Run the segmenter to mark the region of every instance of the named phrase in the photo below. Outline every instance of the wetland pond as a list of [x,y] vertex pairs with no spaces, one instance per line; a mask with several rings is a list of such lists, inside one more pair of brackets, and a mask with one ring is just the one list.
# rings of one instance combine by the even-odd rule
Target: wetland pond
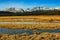
[[[24,33],[33,34],[32,30],[28,30],[22,29],[14,29],[16,30],[5,28],[0,28],[0,33],[7,34],[20,34]],[[56,30],[52,29],[54,30],[36,30],[37,33],[45,32],[56,33],[60,33],[60,29]]]
[[[19,29],[14,29],[16,30],[5,28],[0,28],[0,35],[1,33],[6,34],[19,34],[26,33],[33,34],[32,30]],[[60,22],[50,22],[52,23],[46,22],[0,22],[0,24],[60,24]],[[60,29],[54,29],[56,30],[52,29],[54,30],[37,30],[35,31],[39,33],[40,32],[51,32],[60,33]]]

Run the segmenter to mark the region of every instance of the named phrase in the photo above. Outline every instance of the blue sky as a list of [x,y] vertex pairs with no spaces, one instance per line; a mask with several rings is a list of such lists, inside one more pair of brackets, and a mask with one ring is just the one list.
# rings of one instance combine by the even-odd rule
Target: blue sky
[[23,9],[36,7],[41,6],[51,8],[60,7],[60,0],[0,0],[0,10],[7,8],[13,7],[16,8],[23,8]]

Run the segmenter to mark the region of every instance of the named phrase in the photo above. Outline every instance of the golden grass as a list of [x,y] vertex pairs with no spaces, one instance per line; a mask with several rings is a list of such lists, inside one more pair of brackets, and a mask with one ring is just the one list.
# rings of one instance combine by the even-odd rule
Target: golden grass
[[[50,21],[56,22],[60,22],[60,16],[56,15],[51,16],[53,15],[47,16],[44,15],[44,16],[39,15],[41,16],[1,16],[0,18],[0,22],[52,22]],[[1,27],[5,28],[18,29],[43,29],[41,30],[46,29],[60,29],[60,24],[0,24],[0,29]]]
[[60,24],[0,24],[0,28],[4,28],[17,29],[32,29],[30,30],[37,29],[43,30],[47,29],[51,30],[52,29],[60,29]]
[[[51,30],[49,29],[60,29],[60,24],[0,24],[0,28],[4,28],[17,29],[30,29],[35,33],[31,35],[30,35],[26,33],[20,34],[15,34],[11,35],[5,34],[0,34],[0,40],[60,40],[60,33],[51,33],[45,32],[47,33],[43,32],[45,33],[36,33],[32,30],[35,29],[39,29],[43,30],[47,29]],[[0,17],[0,22],[51,22],[51,18],[53,21],[54,22],[60,22],[60,16],[56,15],[52,16],[4,16]],[[17,19],[18,19],[18,20],[17,21]],[[20,20],[19,21],[19,19],[20,19]]]
[[60,20],[60,16],[56,15],[50,16],[43,16],[39,15],[41,16],[1,16],[0,18],[0,22],[4,21],[3,22],[5,21],[6,22],[48,22],[52,21],[55,22],[59,22]]
[[60,40],[60,33],[51,33],[45,32],[47,33],[42,33],[29,35],[27,33],[19,34],[7,35],[9,34],[1,34],[0,36],[0,40]]

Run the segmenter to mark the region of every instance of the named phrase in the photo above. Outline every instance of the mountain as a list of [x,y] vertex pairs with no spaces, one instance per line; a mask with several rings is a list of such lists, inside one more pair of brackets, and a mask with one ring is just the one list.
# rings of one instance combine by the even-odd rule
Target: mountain
[[1,11],[0,12],[0,16],[14,16],[27,15],[60,15],[60,8],[52,8],[40,7],[35,7],[31,9],[29,8],[26,9],[26,10],[19,8],[6,8],[5,10]]
[[15,12],[13,13],[20,12],[24,12],[24,10],[19,8],[7,8],[3,11]]
[[54,10],[54,8],[50,8],[40,7],[36,7],[30,10],[33,11],[45,11]]

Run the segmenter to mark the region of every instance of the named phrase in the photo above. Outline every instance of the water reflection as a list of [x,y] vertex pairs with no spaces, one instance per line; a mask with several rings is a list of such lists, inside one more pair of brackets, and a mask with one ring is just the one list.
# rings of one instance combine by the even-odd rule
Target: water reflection
[[[25,32],[29,34],[33,34],[32,30],[30,30],[18,29],[13,30],[13,29],[1,28],[0,29],[0,33],[9,34],[20,34],[25,33]],[[56,30],[37,30],[35,31],[39,33],[40,32],[55,32],[55,33],[59,32],[60,34],[60,29]]]
[[60,22],[0,22],[0,24],[60,24]]
[[21,34],[26,32],[27,33],[32,34],[34,33],[30,30],[26,30],[18,29],[20,30],[16,29],[16,30],[4,28],[0,28],[0,32],[6,34]]

